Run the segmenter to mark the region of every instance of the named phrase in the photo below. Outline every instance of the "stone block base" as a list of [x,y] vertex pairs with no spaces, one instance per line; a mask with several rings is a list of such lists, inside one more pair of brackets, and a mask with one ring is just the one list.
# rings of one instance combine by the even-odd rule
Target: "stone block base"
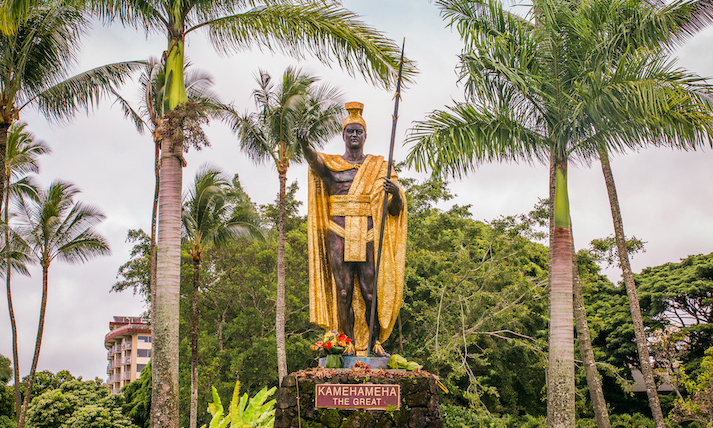
[[[285,377],[277,394],[277,398],[274,428],[371,428],[392,428],[401,427],[406,428],[443,427],[440,412],[436,377],[426,372],[418,371],[351,369],[353,370],[315,368],[293,373]],[[400,410],[333,409],[315,408],[315,384],[399,384],[401,392]]]

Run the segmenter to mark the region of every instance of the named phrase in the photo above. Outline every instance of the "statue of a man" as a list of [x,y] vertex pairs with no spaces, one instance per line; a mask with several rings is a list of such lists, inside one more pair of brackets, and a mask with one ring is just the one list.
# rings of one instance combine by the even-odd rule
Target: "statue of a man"
[[[387,162],[380,156],[365,155],[363,149],[366,137],[366,124],[362,116],[363,104],[352,102],[345,105],[349,113],[342,126],[345,151],[343,155],[330,155],[314,151],[303,137],[300,142],[305,156],[310,166],[309,181],[308,233],[310,285],[310,320],[326,329],[342,332],[354,341],[358,355],[364,355],[367,347],[372,301],[377,305],[372,343],[368,344],[376,356],[388,356],[379,344],[388,338],[396,320],[402,299],[406,238],[406,207],[405,196],[394,175],[387,179]],[[376,257],[380,231],[384,197],[388,197],[387,211],[378,284],[376,284]]]

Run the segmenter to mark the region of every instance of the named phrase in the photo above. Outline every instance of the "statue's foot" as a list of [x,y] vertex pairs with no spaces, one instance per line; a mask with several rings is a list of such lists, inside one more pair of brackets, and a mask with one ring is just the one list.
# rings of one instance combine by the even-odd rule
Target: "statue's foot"
[[380,343],[380,342],[377,341],[373,347],[372,350],[375,356],[380,357],[391,357],[391,355],[384,350]]

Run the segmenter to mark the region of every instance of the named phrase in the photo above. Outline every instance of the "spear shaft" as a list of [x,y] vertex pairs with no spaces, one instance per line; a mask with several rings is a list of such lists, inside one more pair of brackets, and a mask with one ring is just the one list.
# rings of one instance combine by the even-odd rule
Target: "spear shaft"
[[[376,267],[369,326],[369,337],[367,345],[367,359],[370,355],[372,339],[374,334],[374,326],[378,295],[378,284],[383,245],[384,231],[387,213],[388,203],[388,194],[385,194],[382,209],[382,215],[376,263]],[[402,73],[404,54],[405,40],[404,38],[399,64],[394,107],[392,118],[392,126],[386,179],[390,178],[393,164],[393,156],[400,98],[401,85],[402,81]]]

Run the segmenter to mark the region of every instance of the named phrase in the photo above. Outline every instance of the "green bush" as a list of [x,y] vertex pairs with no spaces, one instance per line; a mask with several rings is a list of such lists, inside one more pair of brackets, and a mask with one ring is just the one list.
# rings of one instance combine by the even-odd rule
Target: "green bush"
[[[209,404],[209,412],[213,416],[207,428],[242,428],[246,427],[257,428],[273,428],[275,417],[275,399],[265,402],[277,389],[274,387],[269,389],[265,388],[261,389],[254,397],[249,398],[247,393],[240,396],[239,392],[240,382],[238,381],[235,386],[231,402],[228,409],[228,413],[226,414],[216,389],[212,386],[213,403]],[[205,424],[200,428],[206,428]]]
[[471,409],[459,406],[446,404],[441,406],[441,412],[444,428],[546,428],[546,422],[544,418],[540,417],[533,417],[528,415],[520,416],[489,414],[481,410]]

